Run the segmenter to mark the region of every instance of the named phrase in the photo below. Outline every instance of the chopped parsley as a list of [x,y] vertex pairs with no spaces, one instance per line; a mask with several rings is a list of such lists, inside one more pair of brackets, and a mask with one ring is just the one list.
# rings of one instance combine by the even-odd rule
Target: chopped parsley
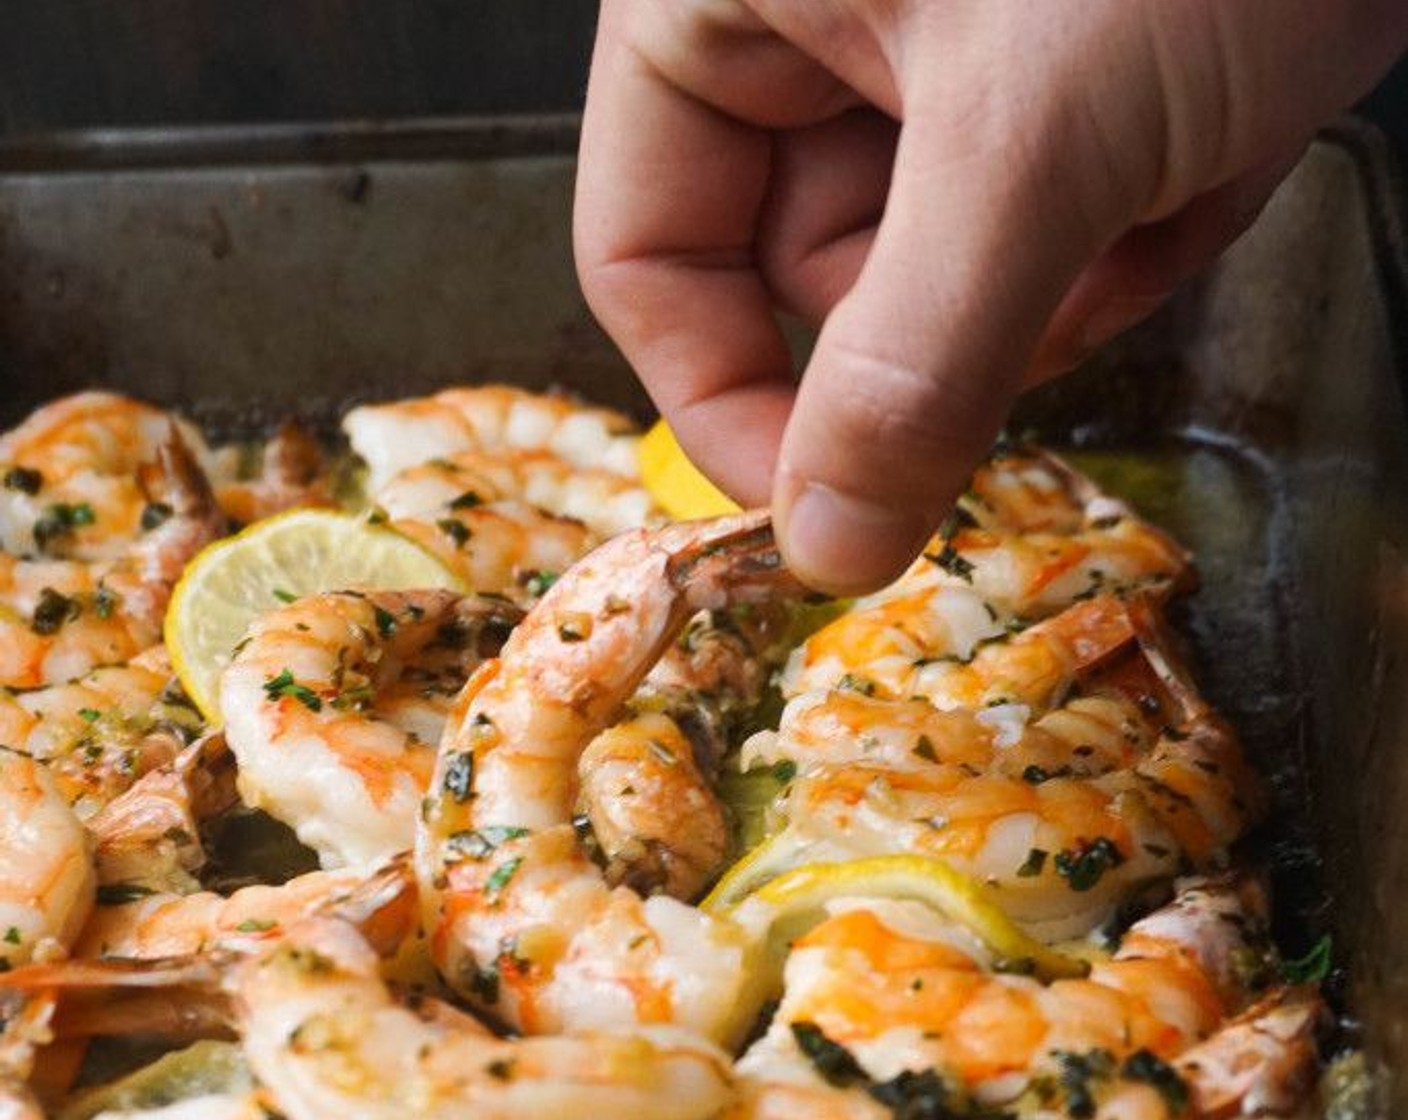
[[274,588],[272,593],[276,599],[285,604],[289,604],[295,602],[298,597],[293,593],[285,589],[279,588]]
[[491,904],[496,903],[500,894],[505,890],[517,872],[523,861],[523,857],[516,856],[507,860],[493,871],[485,882],[485,895]]
[[1040,875],[1044,869],[1049,852],[1039,848],[1032,848],[1021,866],[1016,871],[1017,877],[1035,877]]
[[535,570],[525,574],[522,580],[523,586],[528,593],[536,598],[545,594],[559,578],[559,573],[543,570]]
[[1142,1049],[1127,1057],[1121,1069],[1123,1079],[1145,1083],[1153,1087],[1163,1099],[1171,1115],[1182,1116],[1189,1102],[1189,1088],[1176,1070],[1147,1049]]
[[946,542],[938,553],[926,553],[925,557],[950,575],[972,584],[974,565],[962,557],[952,545]]
[[467,490],[458,496],[449,503],[449,508],[453,510],[460,510],[473,508],[483,504],[483,498],[473,490]]
[[448,762],[442,784],[442,789],[462,805],[473,796],[474,756],[471,752],[461,751],[453,753]]
[[83,720],[89,723],[95,722],[101,718],[101,712],[96,709],[85,707],[79,709],[77,713]]
[[235,927],[237,932],[246,933],[266,932],[275,928],[278,924],[277,920],[251,918],[243,921]]
[[449,839],[450,847],[475,859],[483,859],[505,842],[527,836],[530,830],[515,826],[486,826],[479,829],[456,832]]
[[450,538],[458,549],[462,549],[471,538],[473,532],[465,525],[452,517],[436,520],[436,525],[446,536]]
[[491,1060],[484,1068],[490,1077],[500,1081],[511,1081],[514,1075],[515,1065],[515,1059],[510,1058]]
[[149,502],[143,509],[140,519],[140,527],[146,533],[159,527],[171,518],[174,513],[173,507],[168,504],[160,502]]
[[784,759],[773,764],[771,771],[774,779],[783,784],[791,782],[797,774],[797,765],[794,760]]
[[875,695],[878,686],[874,681],[858,674],[848,672],[841,677],[836,686],[838,690],[855,692],[863,696],[870,697]]
[[96,519],[95,511],[89,502],[75,503],[56,503],[48,506],[45,512],[34,524],[33,534],[36,545],[42,551],[46,551],[51,543],[79,528],[93,525]]
[[7,470],[3,477],[3,485],[7,489],[32,495],[37,493],[41,488],[43,479],[42,474],[39,470],[20,466],[15,466]]
[[1088,891],[1096,886],[1107,871],[1119,866],[1125,861],[1117,846],[1107,837],[1099,837],[1094,840],[1083,843],[1075,849],[1064,849],[1055,856],[1054,865],[1057,874],[1066,879],[1071,889],[1078,892]]
[[278,675],[265,681],[263,686],[267,699],[272,702],[288,697],[294,698],[311,711],[318,712],[322,707],[322,700],[313,690],[296,682],[290,669],[285,668]]
[[918,757],[930,762],[938,762],[937,755],[932,741],[926,734],[921,734],[912,752]]
[[374,616],[376,627],[381,638],[386,639],[390,638],[396,631],[398,624],[393,614],[380,606],[374,606]]
[[1327,933],[1301,958],[1284,962],[1281,967],[1281,973],[1287,983],[1296,984],[1317,983],[1325,979],[1331,969],[1332,947],[1332,939]]
[[42,591],[31,618],[30,627],[35,633],[45,636],[55,634],[68,622],[78,617],[81,613],[81,606],[76,599],[68,597],[49,587],[45,587]]
[[21,932],[17,926],[11,925],[7,929],[4,935],[4,941],[9,944],[16,945],[21,944],[22,940]]
[[1061,1051],[1052,1052],[1059,1070],[1059,1080],[1064,1093],[1067,1114],[1076,1120],[1089,1120],[1096,1115],[1097,1105],[1093,1083],[1108,1079],[1114,1072],[1114,1056],[1107,1050],[1096,1048],[1084,1053]]
[[799,1021],[790,1024],[790,1029],[799,1048],[825,1080],[832,1086],[844,1088],[869,1079],[865,1071],[846,1048],[827,1037],[820,1027],[811,1022]]

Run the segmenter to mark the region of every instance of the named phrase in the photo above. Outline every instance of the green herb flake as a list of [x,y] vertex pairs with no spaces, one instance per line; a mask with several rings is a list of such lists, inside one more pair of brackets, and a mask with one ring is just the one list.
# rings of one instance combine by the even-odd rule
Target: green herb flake
[[449,503],[449,508],[453,510],[460,510],[473,508],[483,504],[483,498],[473,490],[467,490],[458,496]]
[[278,921],[270,919],[257,919],[251,918],[243,921],[235,927],[237,932],[246,933],[260,933],[269,931],[277,927]]
[[488,1075],[496,1080],[507,1082],[513,1079],[515,1067],[515,1060],[511,1058],[492,1060],[485,1066],[485,1070]]
[[22,936],[21,932],[17,926],[11,925],[7,929],[4,935],[4,941],[9,944],[14,945],[18,945],[22,943]]
[[77,600],[64,595],[47,586],[41,592],[31,618],[30,627],[34,632],[43,636],[56,634],[66,623],[75,619],[81,614],[82,609]]
[[76,529],[93,525],[97,518],[91,503],[83,502],[78,504],[59,503],[51,504],[33,526],[33,537],[38,548],[43,552],[55,541],[71,533]]
[[272,592],[273,596],[282,603],[286,604],[290,604],[296,601],[298,596],[292,592],[281,588],[274,588]]
[[938,760],[933,742],[927,735],[921,734],[912,752],[918,757],[930,762],[937,762]]
[[496,904],[500,895],[507,887],[519,869],[523,861],[523,857],[516,856],[507,860],[495,869],[485,882],[484,892],[491,905]]
[[962,557],[951,544],[945,543],[938,553],[926,553],[925,558],[935,564],[948,574],[971,584],[974,570],[974,565]]
[[438,519],[435,524],[439,530],[451,539],[457,549],[462,549],[472,537],[472,532],[466,525],[453,518]]
[[1032,848],[1021,866],[1015,872],[1018,877],[1035,877],[1040,875],[1044,869],[1049,853],[1045,850],[1038,848]]
[[1107,1050],[1096,1048],[1084,1053],[1061,1051],[1052,1052],[1059,1070],[1059,1080],[1065,1096],[1066,1112],[1075,1120],[1089,1120],[1095,1116],[1097,1107],[1094,1084],[1112,1077],[1115,1067],[1113,1055]]
[[89,723],[93,723],[100,719],[102,713],[96,709],[85,707],[79,709],[77,713],[83,720]]
[[471,752],[459,751],[452,754],[447,763],[441,788],[461,805],[473,797],[474,756]]
[[313,690],[296,682],[290,670],[285,668],[276,676],[265,681],[263,686],[267,699],[271,702],[288,697],[295,699],[311,711],[317,712],[322,709],[322,701]]
[[1146,1049],[1142,1049],[1128,1056],[1121,1069],[1121,1075],[1124,1079],[1144,1083],[1153,1087],[1163,1099],[1171,1115],[1182,1116],[1187,1107],[1190,1097],[1188,1086],[1174,1068]]
[[555,584],[559,577],[559,573],[545,570],[536,570],[528,573],[523,577],[522,582],[526,591],[535,598],[541,597]]
[[457,832],[450,836],[448,843],[452,849],[475,859],[484,859],[504,843],[516,839],[529,835],[530,829],[514,826],[486,826],[479,829]]
[[799,1021],[790,1024],[790,1029],[800,1050],[811,1062],[821,1076],[832,1086],[844,1088],[870,1079],[866,1073],[853,1056],[845,1047],[827,1037],[820,1027],[811,1022]]
[[14,466],[7,470],[3,477],[3,484],[6,489],[34,495],[41,489],[43,480],[42,474],[39,470],[20,466]]
[[1324,980],[1329,973],[1332,961],[1332,938],[1326,933],[1302,958],[1284,962],[1281,967],[1281,975],[1287,983],[1294,984],[1318,983]]
[[1120,865],[1126,860],[1112,840],[1105,837],[1099,837],[1074,849],[1064,849],[1055,856],[1054,865],[1057,874],[1066,879],[1071,889],[1078,892],[1088,891],[1097,885],[1106,872]]
[[104,584],[100,584],[93,598],[93,606],[94,612],[99,619],[108,620],[122,601],[122,597],[119,593],[112,590]]
[[374,613],[375,623],[379,634],[382,639],[389,639],[396,631],[398,624],[393,614],[389,611],[379,606],[374,606]]
[[140,519],[140,527],[145,532],[150,532],[168,521],[174,515],[174,510],[171,505],[161,502],[150,502],[144,506]]
[[867,1094],[888,1109],[896,1120],[949,1120],[965,1114],[948,1108],[948,1088],[934,1069],[922,1071],[903,1070],[893,1078],[866,1087]]
[[791,759],[782,759],[772,765],[771,771],[775,780],[784,785],[791,782],[797,775],[797,764]]
[[841,677],[836,686],[838,690],[854,692],[867,697],[875,696],[877,688],[876,683],[866,677],[848,672]]
[[491,962],[487,967],[474,964],[468,978],[468,987],[471,994],[482,1002],[491,1005],[497,1003],[500,993],[500,973],[497,962]]

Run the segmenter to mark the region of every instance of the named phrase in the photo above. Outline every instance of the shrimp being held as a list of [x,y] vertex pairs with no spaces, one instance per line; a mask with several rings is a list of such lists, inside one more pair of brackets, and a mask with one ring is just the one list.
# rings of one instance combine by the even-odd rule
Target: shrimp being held
[[499,646],[519,612],[504,601],[466,597],[447,591],[347,591],[309,596],[259,618],[223,675],[220,696],[227,740],[239,764],[239,786],[244,799],[293,827],[303,842],[318,851],[325,866],[353,865],[382,860],[411,846],[415,821],[435,763],[435,751],[446,715],[468,674]]
[[753,514],[621,535],[595,551],[559,580],[516,630],[498,660],[483,666],[465,687],[442,744],[427,811],[418,823],[416,858],[426,909],[432,956],[446,981],[480,1006],[521,1029],[535,1033],[672,1021],[718,1039],[737,1038],[761,998],[748,977],[750,942],[742,929],[661,895],[645,899],[623,887],[612,889],[581,847],[571,823],[579,755],[635,690],[659,654],[697,609],[800,591],[781,568],[765,515]]

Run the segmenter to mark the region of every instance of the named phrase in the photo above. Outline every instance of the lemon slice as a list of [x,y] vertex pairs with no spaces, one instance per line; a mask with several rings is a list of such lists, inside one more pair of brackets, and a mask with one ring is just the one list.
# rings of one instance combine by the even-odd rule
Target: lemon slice
[[835,862],[810,863],[781,873],[733,904],[716,909],[763,941],[769,966],[779,976],[791,943],[825,918],[827,903],[843,898],[910,900],[921,902],[971,931],[993,951],[1001,970],[1031,972],[1043,980],[1086,975],[1090,964],[1058,952],[1026,935],[996,906],[987,899],[980,884],[939,859],[912,855],[888,855]]
[[664,420],[659,420],[640,440],[637,453],[642,482],[657,504],[673,518],[685,520],[719,516],[738,511],[740,507],[714,486],[691,462]]
[[323,510],[298,510],[257,522],[238,534],[208,546],[193,559],[175,587],[165,618],[164,636],[173,666],[184,689],[213,727],[222,724],[218,703],[219,677],[253,619],[289,599],[316,592],[348,588],[409,589],[437,587],[461,588],[456,576],[437,559],[409,539],[362,516]]

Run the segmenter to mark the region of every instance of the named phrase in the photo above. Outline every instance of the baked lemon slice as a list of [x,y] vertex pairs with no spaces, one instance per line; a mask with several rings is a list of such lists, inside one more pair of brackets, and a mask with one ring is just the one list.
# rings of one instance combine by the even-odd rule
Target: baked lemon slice
[[682,520],[705,518],[736,512],[741,508],[712,484],[689,459],[666,422],[660,419],[640,440],[637,450],[638,463],[642,482],[658,506],[672,517]]
[[254,618],[300,595],[347,588],[412,589],[435,587],[462,589],[455,575],[431,554],[407,538],[362,516],[325,510],[297,510],[257,522],[236,535],[211,544],[194,558],[175,587],[164,622],[164,639],[182,687],[212,726],[220,726],[219,678]]
[[714,904],[714,911],[735,921],[763,943],[767,966],[778,978],[791,944],[826,917],[826,904],[844,898],[920,901],[970,931],[990,949],[1000,970],[1032,973],[1044,980],[1086,975],[1090,964],[1056,951],[1025,934],[987,898],[980,884],[939,859],[913,855],[887,855],[834,862],[811,862],[776,875],[733,904]]

